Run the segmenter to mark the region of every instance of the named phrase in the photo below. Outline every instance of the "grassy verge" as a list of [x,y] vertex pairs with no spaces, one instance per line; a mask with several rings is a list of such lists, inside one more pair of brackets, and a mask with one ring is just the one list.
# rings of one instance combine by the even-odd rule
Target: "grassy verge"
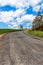
[[27,33],[34,36],[41,37],[43,38],[43,31],[37,31],[27,30]]
[[2,34],[12,32],[20,31],[21,30],[9,29],[0,29],[0,34]]

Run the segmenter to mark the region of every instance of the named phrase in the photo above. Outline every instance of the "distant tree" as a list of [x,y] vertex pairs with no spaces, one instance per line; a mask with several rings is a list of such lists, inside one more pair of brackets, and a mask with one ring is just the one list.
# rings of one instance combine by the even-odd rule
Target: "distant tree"
[[21,25],[20,26],[23,30],[23,26]]
[[23,26],[21,24],[18,26],[21,31],[23,28]]

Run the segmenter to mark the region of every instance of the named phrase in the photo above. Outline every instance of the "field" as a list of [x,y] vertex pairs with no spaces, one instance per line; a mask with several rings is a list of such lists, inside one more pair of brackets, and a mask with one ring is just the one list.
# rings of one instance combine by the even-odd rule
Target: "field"
[[27,30],[27,33],[34,36],[41,37],[43,38],[43,31],[37,31]]
[[11,32],[15,32],[20,30],[10,29],[0,29],[0,34],[8,33]]

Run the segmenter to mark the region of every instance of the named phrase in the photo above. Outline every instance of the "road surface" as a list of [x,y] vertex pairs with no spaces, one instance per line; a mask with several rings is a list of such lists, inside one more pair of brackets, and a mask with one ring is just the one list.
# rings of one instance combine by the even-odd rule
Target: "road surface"
[[42,40],[35,38],[34,38],[29,35],[28,35],[21,31],[22,32],[15,32],[9,33],[2,37],[2,39],[0,39],[0,65],[43,65],[43,40]]

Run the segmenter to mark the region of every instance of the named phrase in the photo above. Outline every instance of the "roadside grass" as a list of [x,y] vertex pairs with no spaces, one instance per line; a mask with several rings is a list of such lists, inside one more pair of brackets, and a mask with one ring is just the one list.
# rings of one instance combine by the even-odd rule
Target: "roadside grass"
[[12,32],[16,32],[21,30],[11,29],[0,29],[0,34],[8,33]]
[[43,31],[37,31],[27,30],[27,33],[31,35],[43,38]]

